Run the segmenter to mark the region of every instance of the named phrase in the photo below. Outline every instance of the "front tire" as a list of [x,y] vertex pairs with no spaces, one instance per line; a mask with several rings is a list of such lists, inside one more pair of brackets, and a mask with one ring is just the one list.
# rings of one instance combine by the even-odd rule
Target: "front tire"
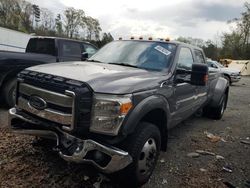
[[119,176],[122,182],[126,184],[126,186],[133,187],[137,187],[142,185],[146,183],[149,179],[156,165],[158,157],[160,152],[161,144],[161,135],[159,129],[154,125],[150,123],[143,122],[139,124],[139,125],[134,133],[126,139],[124,149],[129,152],[129,153],[133,159],[133,161],[130,165],[120,172]]

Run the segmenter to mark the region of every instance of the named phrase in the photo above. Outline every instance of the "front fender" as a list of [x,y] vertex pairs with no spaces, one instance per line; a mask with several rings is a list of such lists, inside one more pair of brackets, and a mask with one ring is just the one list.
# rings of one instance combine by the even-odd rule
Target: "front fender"
[[136,105],[127,118],[124,122],[122,127],[122,131],[121,131],[123,135],[127,135],[133,133],[135,129],[138,124],[146,114],[153,110],[159,109],[164,111],[166,116],[166,124],[164,128],[163,126],[163,130],[159,130],[162,131],[167,132],[167,125],[169,125],[169,121],[170,113],[168,101],[162,96],[160,95],[154,95],[144,99],[138,104]]
[[229,85],[228,81],[224,78],[223,77],[219,77],[217,83],[216,83],[214,91],[210,104],[211,107],[216,107],[221,104],[220,103],[221,99],[224,94],[228,90],[229,86]]

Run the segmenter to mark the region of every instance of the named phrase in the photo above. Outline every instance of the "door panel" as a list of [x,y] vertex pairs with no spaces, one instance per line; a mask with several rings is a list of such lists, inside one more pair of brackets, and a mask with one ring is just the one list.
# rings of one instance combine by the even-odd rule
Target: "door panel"
[[[185,119],[195,112],[195,108],[197,105],[197,91],[196,86],[192,85],[189,83],[191,79],[191,74],[189,73],[183,73],[185,74],[180,74],[176,75],[175,79],[174,90],[174,95],[173,99],[174,103],[175,103],[174,108],[173,120],[177,123]],[[179,52],[179,57],[177,65],[177,69],[182,69],[189,71],[192,69],[192,65],[194,61],[193,55],[190,49],[186,47],[182,47]]]

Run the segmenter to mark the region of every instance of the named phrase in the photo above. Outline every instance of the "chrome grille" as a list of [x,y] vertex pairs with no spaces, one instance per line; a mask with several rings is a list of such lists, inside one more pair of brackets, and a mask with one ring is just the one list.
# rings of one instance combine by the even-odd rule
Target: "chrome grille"
[[[63,125],[63,127],[62,128],[69,131],[73,130],[74,126],[74,107],[75,97],[74,92],[68,91],[66,89],[65,94],[63,94],[59,93],[40,88],[29,84],[23,83],[19,83],[18,90],[17,106],[21,109],[22,109],[34,115],[47,120]],[[47,104],[46,108],[41,110],[34,107],[30,104],[30,100],[31,96],[37,96],[43,99]]]

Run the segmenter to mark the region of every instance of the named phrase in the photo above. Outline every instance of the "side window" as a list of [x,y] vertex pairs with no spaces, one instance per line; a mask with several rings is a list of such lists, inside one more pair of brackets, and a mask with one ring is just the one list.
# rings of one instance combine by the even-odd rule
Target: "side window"
[[97,49],[91,45],[87,44],[83,44],[84,46],[85,52],[89,53],[88,54],[88,57],[90,57],[96,53],[97,51]]
[[190,49],[188,48],[181,48],[179,56],[178,64],[177,67],[183,69],[190,70],[192,69],[192,65],[194,62],[192,54]]
[[73,56],[80,57],[81,55],[81,48],[80,43],[68,41],[63,41],[62,46],[62,50],[63,56]]
[[205,64],[205,59],[202,52],[199,50],[194,50],[195,58],[196,56],[197,63]]

